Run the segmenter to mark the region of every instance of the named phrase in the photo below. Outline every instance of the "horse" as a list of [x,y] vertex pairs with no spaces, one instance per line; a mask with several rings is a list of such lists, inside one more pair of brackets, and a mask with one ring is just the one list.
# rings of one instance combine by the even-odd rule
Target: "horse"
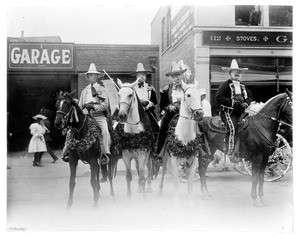
[[[255,114],[250,116],[250,115],[243,119],[239,127],[238,137],[239,139],[236,147],[239,154],[239,158],[244,158],[252,163],[252,182],[251,197],[253,198],[255,207],[262,207],[267,205],[264,195],[263,187],[265,170],[269,157],[276,148],[277,130],[282,125],[288,126],[290,128],[284,136],[291,140],[292,126],[292,93],[286,90],[286,93],[282,93],[275,96],[268,100],[262,108]],[[207,199],[210,198],[207,188],[205,176],[207,167],[212,160],[214,154],[217,149],[223,152],[224,146],[225,130],[216,127],[216,122],[220,122],[220,119],[216,117],[205,117],[199,124],[200,131],[204,134],[205,140],[205,144],[201,145],[203,150],[199,150],[199,171],[201,186],[201,190],[203,197]]]
[[[75,186],[76,170],[79,159],[90,165],[91,173],[91,177],[90,181],[94,195],[93,199],[94,201],[94,207],[98,206],[100,187],[99,177],[100,171],[98,160],[101,154],[100,140],[101,138],[101,130],[92,116],[84,114],[74,98],[75,91],[70,93],[61,91],[58,96],[56,106],[57,107],[56,116],[54,123],[55,127],[65,131],[68,127],[70,130],[68,134],[69,140],[68,140],[70,176],[69,187],[69,196],[67,206],[69,210],[73,203],[73,194]],[[108,176],[110,184],[110,196],[114,196],[113,184],[112,183],[113,173],[116,168],[116,161],[113,157],[108,163],[109,171]]]
[[183,94],[180,105],[179,114],[178,116],[173,118],[169,125],[168,134],[166,140],[166,150],[163,157],[162,176],[160,184],[160,195],[162,193],[164,178],[167,169],[168,167],[173,175],[175,190],[175,195],[174,200],[176,207],[179,203],[179,190],[180,180],[178,170],[180,164],[185,163],[186,167],[189,206],[193,205],[193,189],[194,177],[198,164],[197,156],[201,142],[201,138],[199,137],[197,124],[202,118],[204,113],[202,108],[201,101],[200,92],[194,84],[190,84],[188,85],[182,82]]
[[122,81],[118,79],[118,84],[120,88],[118,93],[119,99],[119,108],[118,117],[120,121],[116,128],[117,135],[116,138],[116,143],[122,152],[122,156],[126,169],[127,195],[130,200],[132,194],[131,185],[132,178],[131,165],[132,158],[135,160],[138,177],[139,191],[141,191],[145,200],[146,194],[145,186],[146,182],[145,173],[145,166],[147,165],[149,174],[147,178],[148,192],[152,192],[151,183],[151,163],[150,156],[154,149],[155,141],[155,137],[151,128],[151,123],[146,112],[143,107],[134,89],[134,88],[138,81],[131,83],[122,83]]

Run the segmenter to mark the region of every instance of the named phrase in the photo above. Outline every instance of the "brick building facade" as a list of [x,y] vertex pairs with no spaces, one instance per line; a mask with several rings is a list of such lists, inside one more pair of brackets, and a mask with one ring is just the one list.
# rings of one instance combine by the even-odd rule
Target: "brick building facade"
[[[213,114],[218,114],[218,106],[215,100],[215,94],[220,83],[228,79],[229,75],[220,69],[224,66],[229,66],[232,59],[237,59],[240,67],[246,67],[250,70],[243,74],[242,79],[249,87],[253,94],[253,99],[258,102],[264,102],[279,92],[283,92],[285,87],[292,90],[292,25],[292,6],[240,5],[204,6],[182,6],[181,8],[170,6],[161,7],[156,14],[151,24],[151,44],[159,45],[160,79],[161,88],[171,81],[165,74],[170,68],[172,62],[182,60],[189,66],[193,76],[198,82],[200,88],[205,88],[207,93],[207,99],[211,102]],[[255,22],[249,20],[254,8],[258,9],[259,16]]]

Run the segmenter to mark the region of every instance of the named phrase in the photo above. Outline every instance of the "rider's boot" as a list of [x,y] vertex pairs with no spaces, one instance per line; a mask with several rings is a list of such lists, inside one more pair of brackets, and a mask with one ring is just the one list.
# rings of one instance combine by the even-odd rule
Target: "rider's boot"
[[163,164],[163,156],[165,152],[165,144],[164,144],[161,150],[160,151],[160,152],[155,151],[157,156],[155,157],[154,158],[154,163],[159,166],[162,166]]

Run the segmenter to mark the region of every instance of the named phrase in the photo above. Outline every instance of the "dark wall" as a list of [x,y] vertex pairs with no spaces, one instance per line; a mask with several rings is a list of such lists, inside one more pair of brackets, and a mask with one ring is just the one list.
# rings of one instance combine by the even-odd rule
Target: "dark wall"
[[51,146],[55,148],[59,148],[63,146],[64,138],[59,131],[53,127],[53,123],[56,110],[55,108],[56,94],[60,90],[71,90],[71,82],[76,81],[76,75],[66,74],[30,74],[9,74],[7,78],[7,133],[8,151],[14,151],[25,150],[28,146],[31,137],[29,129],[30,124],[35,121],[31,117],[40,112],[40,108],[47,108],[53,112],[52,116],[50,120],[52,124],[51,133],[52,139]]

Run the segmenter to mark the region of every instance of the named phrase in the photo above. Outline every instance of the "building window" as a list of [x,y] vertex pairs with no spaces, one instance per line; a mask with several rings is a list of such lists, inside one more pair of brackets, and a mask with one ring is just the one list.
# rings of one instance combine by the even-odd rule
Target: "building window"
[[167,28],[166,32],[167,36],[165,37],[167,37],[166,41],[167,47],[166,45],[167,49],[170,45],[171,43],[171,14],[170,7],[167,14]]
[[261,25],[261,13],[260,6],[256,5],[239,5],[235,6],[235,24],[237,25],[241,25],[256,26]]
[[292,26],[293,11],[292,6],[269,6],[269,25],[272,26]]
[[164,52],[165,48],[165,18],[163,18],[161,26],[161,51]]

